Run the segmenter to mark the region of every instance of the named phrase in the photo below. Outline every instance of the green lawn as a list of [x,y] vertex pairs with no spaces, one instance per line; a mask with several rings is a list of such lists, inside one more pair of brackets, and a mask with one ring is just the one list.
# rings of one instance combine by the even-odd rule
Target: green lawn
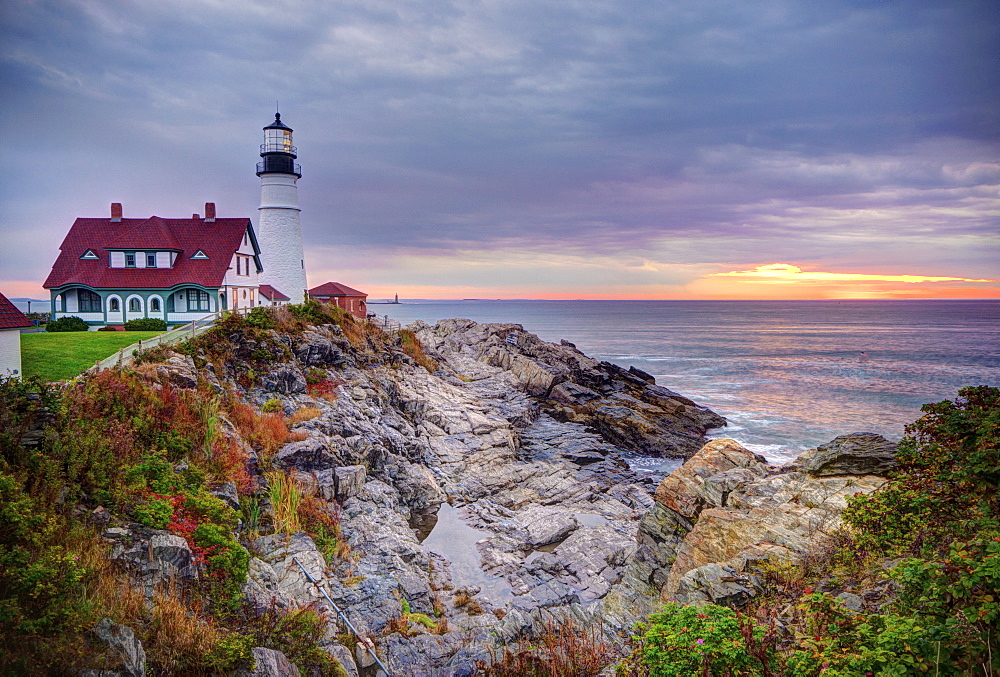
[[161,333],[154,331],[136,331],[132,332],[59,332],[21,333],[22,371],[25,376],[38,375],[47,381],[63,380],[74,377],[90,366],[123,348]]

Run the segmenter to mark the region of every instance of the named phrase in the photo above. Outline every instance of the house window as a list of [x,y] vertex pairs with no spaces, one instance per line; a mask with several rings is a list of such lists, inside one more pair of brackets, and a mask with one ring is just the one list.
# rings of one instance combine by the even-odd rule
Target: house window
[[199,290],[192,290],[187,293],[188,298],[187,301],[188,311],[209,311],[209,295],[207,292]]
[[139,299],[134,297],[129,300],[129,312],[141,312],[141,307]]
[[159,312],[161,308],[160,305],[160,301],[157,297],[150,300],[150,310],[153,312]]
[[114,312],[116,313],[120,311],[119,299],[115,298],[112,298],[109,303],[109,308],[110,312]]
[[242,257],[237,256],[236,258],[237,264],[237,275],[241,275],[242,273]]
[[97,294],[91,291],[83,289],[79,289],[78,292],[79,306],[80,312],[101,312],[101,297]]
[[146,253],[146,268],[157,268],[156,257],[156,253]]
[[136,267],[136,257],[135,253],[125,253],[125,267]]

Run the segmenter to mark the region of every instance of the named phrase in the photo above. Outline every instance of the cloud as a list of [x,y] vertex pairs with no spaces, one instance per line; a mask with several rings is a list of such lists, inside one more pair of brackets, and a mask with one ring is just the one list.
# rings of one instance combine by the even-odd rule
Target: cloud
[[[740,8],[719,0],[625,4],[602,0],[567,3],[392,0],[117,1],[9,0],[0,13],[0,123],[13,132],[0,140],[3,156],[24,160],[0,167],[0,238],[28,246],[28,256],[0,257],[0,279],[42,279],[73,217],[105,214],[109,201],[122,201],[134,215],[185,216],[209,200],[231,215],[256,216],[256,145],[276,99],[295,132],[304,174],[299,186],[306,245],[316,252],[370,250],[373,260],[426,260],[427,281],[445,289],[466,261],[511,261],[512,255],[580,262],[563,268],[528,264],[518,270],[562,287],[588,286],[593,270],[586,261],[610,260],[610,270],[629,270],[627,259],[649,260],[651,267],[707,266],[705,274],[764,260],[794,260],[821,270],[868,270],[887,262],[895,275],[918,269],[933,277],[998,278],[999,99],[990,69],[1000,22],[990,2],[975,0],[943,6],[841,1],[808,4],[771,0]],[[383,272],[389,286],[405,283],[414,267]],[[691,283],[685,273],[662,288],[671,294]]]
[[804,271],[795,265],[784,263],[763,264],[751,270],[712,273],[711,277],[735,277],[754,278],[760,281],[770,281],[782,283],[799,283],[862,282],[898,282],[910,284],[932,282],[965,282],[984,283],[995,282],[999,280],[915,275],[891,275],[856,273],[842,273],[811,271]]

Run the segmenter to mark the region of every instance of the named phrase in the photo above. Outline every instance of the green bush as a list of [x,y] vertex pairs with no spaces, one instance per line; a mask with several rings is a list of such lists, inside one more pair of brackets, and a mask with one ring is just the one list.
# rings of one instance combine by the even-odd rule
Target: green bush
[[810,677],[820,674],[831,677],[848,677],[856,675],[906,675],[928,672],[935,664],[935,637],[918,618],[894,613],[876,614],[857,613],[848,609],[830,595],[822,593],[812,593],[805,596],[800,608],[806,615],[807,623],[798,640],[797,648],[788,658],[785,674],[791,677]]
[[89,331],[89,325],[79,317],[75,316],[65,316],[55,320],[51,321],[46,324],[46,332],[68,332]]
[[0,471],[0,635],[9,640],[18,635],[49,635],[76,629],[89,621],[90,604],[83,593],[83,581],[88,572],[63,542],[67,536],[68,526],[66,520],[52,511],[45,501],[30,495],[19,477]]
[[125,322],[124,327],[126,331],[165,331],[168,327],[164,320],[156,318],[139,318]]
[[850,530],[855,557],[906,557],[891,574],[901,587],[891,615],[872,617],[852,635],[848,633],[838,641],[857,655],[877,645],[885,646],[887,634],[907,633],[905,647],[914,661],[933,655],[933,669],[947,668],[949,674],[966,674],[989,667],[1000,669],[997,626],[1000,621],[1000,389],[982,386],[961,389],[957,400],[923,405],[924,416],[909,426],[899,446],[899,469],[884,488],[867,496],[854,496],[842,517]]
[[137,505],[133,510],[136,521],[146,526],[157,529],[163,529],[167,527],[170,522],[174,512],[172,504],[168,499],[154,498]]
[[731,609],[710,604],[698,607],[667,603],[661,612],[652,614],[647,625],[638,627],[640,635],[633,638],[639,647],[631,658],[631,668],[651,677],[684,677],[703,674],[720,675],[754,675],[771,674],[766,671],[774,655],[773,647],[765,643],[765,628],[751,625],[742,627],[736,612]]
[[226,528],[216,524],[206,522],[201,524],[193,531],[192,536],[195,546],[204,553],[208,566],[210,579],[209,584],[213,601],[222,609],[235,612],[243,603],[242,588],[247,576],[250,554],[233,537]]
[[276,398],[270,398],[262,405],[261,410],[264,413],[276,413],[284,411],[284,406],[280,400]]
[[276,325],[271,313],[267,307],[259,306],[251,309],[250,313],[245,316],[245,322],[251,326],[261,329],[274,329]]

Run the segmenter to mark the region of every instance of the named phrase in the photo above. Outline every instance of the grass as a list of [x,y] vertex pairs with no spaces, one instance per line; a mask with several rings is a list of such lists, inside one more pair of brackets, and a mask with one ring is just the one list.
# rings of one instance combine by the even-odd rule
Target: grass
[[163,332],[54,332],[21,333],[22,369],[25,376],[37,375],[47,382],[63,380],[75,377],[95,363],[140,340],[146,340]]

